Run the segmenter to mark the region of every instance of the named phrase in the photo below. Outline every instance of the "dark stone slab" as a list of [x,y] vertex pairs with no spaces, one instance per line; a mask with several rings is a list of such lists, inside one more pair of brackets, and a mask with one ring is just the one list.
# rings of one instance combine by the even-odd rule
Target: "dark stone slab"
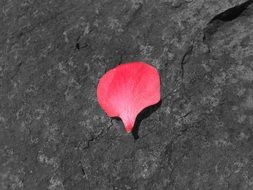
[[[55,190],[82,189],[170,189],[174,190],[199,189],[239,189],[248,190],[253,189],[253,15],[252,0],[193,0],[135,0],[127,1],[105,0],[41,1],[29,0],[25,1],[11,0],[0,2],[0,186],[1,190],[22,189],[26,190],[43,189]],[[108,118],[103,112],[96,101],[96,86],[99,78],[109,69],[119,64],[138,60],[147,62],[158,68],[161,76],[162,88],[162,99],[160,104],[151,110],[147,110],[138,119],[138,128],[133,136],[125,133],[121,121]]]

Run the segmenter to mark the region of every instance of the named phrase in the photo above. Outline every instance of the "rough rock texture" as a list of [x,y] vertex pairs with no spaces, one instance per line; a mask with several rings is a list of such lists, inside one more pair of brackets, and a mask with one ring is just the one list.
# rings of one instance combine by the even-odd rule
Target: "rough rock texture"
[[[17,189],[32,190],[36,189],[63,190],[138,189],[142,190],[153,189],[189,190],[193,189],[238,190],[253,190],[253,5],[252,0],[91,0],[45,0],[41,1],[31,0],[1,0],[0,5],[0,181],[0,190],[12,190]],[[155,108],[140,116],[138,123],[139,129],[134,137],[125,133],[121,121],[112,120],[103,113],[96,100],[96,87],[98,80],[105,71],[121,63],[137,60],[145,61],[158,68],[161,75],[163,101]]]

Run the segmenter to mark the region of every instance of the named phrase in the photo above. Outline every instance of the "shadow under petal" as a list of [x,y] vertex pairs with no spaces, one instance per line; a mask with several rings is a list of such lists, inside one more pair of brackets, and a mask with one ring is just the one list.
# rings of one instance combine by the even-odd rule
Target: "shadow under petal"
[[152,105],[142,110],[138,115],[136,119],[136,121],[134,127],[132,131],[132,134],[135,140],[137,140],[139,138],[138,131],[139,133],[139,128],[141,124],[142,121],[148,117],[160,107],[162,103],[162,100],[161,100],[156,104]]
[[[135,140],[137,140],[139,137],[138,132],[139,134],[139,128],[141,124],[142,121],[148,117],[160,107],[162,103],[162,100],[161,100],[156,104],[152,105],[142,110],[137,116],[132,132],[131,132]],[[112,119],[117,120],[115,121],[122,123],[119,125],[123,125],[124,128],[124,125],[121,118],[119,117],[112,117]]]

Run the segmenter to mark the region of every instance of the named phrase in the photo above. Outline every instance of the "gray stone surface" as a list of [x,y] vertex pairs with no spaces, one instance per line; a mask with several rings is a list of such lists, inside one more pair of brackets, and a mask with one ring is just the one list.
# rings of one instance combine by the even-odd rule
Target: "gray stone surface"
[[[39,1],[33,0],[1,0],[0,5],[0,173],[0,190],[33,189],[65,190],[140,189],[203,190],[207,189],[224,190],[253,190],[253,184],[253,7],[252,0],[70,0]],[[104,115],[96,100],[96,87],[98,80],[105,71],[121,63],[138,60],[145,61],[157,67],[161,75],[163,101],[156,109],[149,112],[148,117],[139,118],[139,138],[135,139],[124,131],[121,121],[112,120]]]

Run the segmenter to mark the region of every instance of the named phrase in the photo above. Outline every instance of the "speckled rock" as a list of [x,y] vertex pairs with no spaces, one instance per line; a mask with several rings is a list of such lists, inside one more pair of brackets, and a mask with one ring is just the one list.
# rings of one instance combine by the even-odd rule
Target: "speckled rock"
[[[9,0],[0,2],[0,133],[0,190],[22,190],[47,189],[51,190],[86,189],[96,190],[105,189],[138,189],[142,190],[157,189],[186,190],[186,189],[249,190],[253,189],[253,12],[253,0],[124,0],[120,1],[112,0],[77,0],[69,1],[63,0],[47,1],[24,0]],[[140,115],[137,124],[138,129],[133,136],[125,133],[121,121],[108,118],[99,107],[96,98],[96,86],[99,79],[107,70],[121,63],[137,60],[148,62],[157,68],[161,74],[162,92],[162,100],[160,104]]]

